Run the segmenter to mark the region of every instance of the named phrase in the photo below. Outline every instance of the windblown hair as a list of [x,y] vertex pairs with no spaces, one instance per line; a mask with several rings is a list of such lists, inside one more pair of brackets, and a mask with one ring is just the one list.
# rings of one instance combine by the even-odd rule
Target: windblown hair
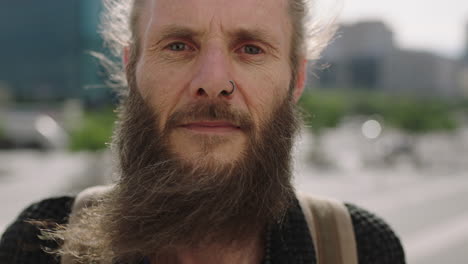
[[[138,27],[141,10],[147,0],[102,0],[104,4],[104,11],[101,23],[101,33],[106,47],[110,52],[113,57],[109,58],[101,54],[94,53],[108,71],[110,85],[120,89],[122,95],[128,95],[127,84],[122,64],[114,62],[121,60],[123,51],[125,46],[131,47],[132,56],[138,57],[139,53],[139,44]],[[322,52],[334,36],[336,31],[335,19],[337,14],[332,14],[328,16],[322,16],[318,14],[311,16],[309,10],[309,4],[313,8],[319,0],[289,0],[289,12],[291,19],[293,30],[291,42],[290,61],[291,73],[295,81],[301,57],[314,62],[318,61]]]

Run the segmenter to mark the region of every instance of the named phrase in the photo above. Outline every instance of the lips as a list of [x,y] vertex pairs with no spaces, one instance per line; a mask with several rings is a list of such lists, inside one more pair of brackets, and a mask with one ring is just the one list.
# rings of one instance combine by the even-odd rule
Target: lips
[[221,121],[200,121],[198,122],[193,122],[181,125],[184,128],[192,131],[206,133],[221,133],[232,132],[240,130],[240,127],[236,125],[229,122]]

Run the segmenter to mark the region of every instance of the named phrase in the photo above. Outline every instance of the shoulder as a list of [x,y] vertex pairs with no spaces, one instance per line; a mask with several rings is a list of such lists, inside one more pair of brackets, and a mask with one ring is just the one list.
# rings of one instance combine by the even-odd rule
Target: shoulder
[[[351,223],[353,227],[357,250],[359,264],[402,264],[406,263],[403,247],[399,238],[389,225],[381,218],[374,214],[360,207],[350,203],[345,203],[329,197],[318,196],[302,193],[298,193],[297,197],[298,199],[294,210],[299,210],[297,214],[303,221],[306,226],[311,216],[311,212],[315,210],[322,210],[322,213],[318,214],[324,216],[329,215],[330,210],[328,209],[330,204],[340,207],[349,212]],[[312,237],[315,234],[309,233]]]
[[350,203],[344,203],[350,214],[354,229],[358,253],[359,263],[362,264],[371,264],[375,263],[384,264],[401,264],[405,263],[404,251],[400,240],[396,234],[388,224],[383,219],[372,213],[362,208]]
[[74,197],[66,196],[49,198],[32,204],[22,211],[16,219],[11,223],[2,236],[0,242],[0,263],[55,263],[51,256],[43,252],[42,247],[55,248],[57,245],[51,242],[47,242],[43,241],[38,238],[39,233],[39,229],[27,221],[43,221],[52,224],[56,223],[61,224],[67,223],[70,212],[74,201]]
[[49,219],[63,221],[65,217],[69,214],[75,198],[71,196],[63,196],[59,197],[55,197],[49,198],[33,203],[21,212],[16,220],[36,219],[41,220]]

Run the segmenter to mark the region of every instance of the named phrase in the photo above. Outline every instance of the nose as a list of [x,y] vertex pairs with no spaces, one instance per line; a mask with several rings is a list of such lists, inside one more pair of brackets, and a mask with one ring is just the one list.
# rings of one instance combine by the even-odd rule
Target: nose
[[209,99],[223,98],[229,100],[233,97],[236,85],[232,80],[231,71],[231,66],[229,54],[221,48],[218,48],[213,45],[201,53],[196,63],[196,70],[194,71],[194,75],[190,83],[190,92],[194,99],[206,98]]

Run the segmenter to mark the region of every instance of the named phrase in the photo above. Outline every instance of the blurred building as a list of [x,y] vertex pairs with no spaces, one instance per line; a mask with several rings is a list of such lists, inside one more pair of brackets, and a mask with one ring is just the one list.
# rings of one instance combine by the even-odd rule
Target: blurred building
[[467,22],[465,29],[465,45],[463,58],[462,65],[462,69],[459,80],[463,91],[465,95],[468,95],[468,24]]
[[453,97],[464,93],[459,81],[461,66],[459,61],[446,58],[427,52],[407,50],[400,49],[395,45],[393,32],[384,23],[377,21],[370,21],[348,25],[344,25],[340,28],[338,36],[330,46],[324,51],[323,63],[330,64],[327,68],[318,72],[319,78],[319,86],[323,88],[344,88],[376,90],[392,93],[401,93]]
[[330,66],[320,73],[320,85],[327,87],[349,87],[349,86],[375,89],[382,86],[382,72],[386,58],[390,57],[394,50],[393,32],[382,23],[378,22],[367,22],[354,25],[344,25],[340,28],[338,36],[325,51],[322,60]]
[[15,99],[21,101],[40,101],[59,100],[71,98],[83,98],[90,92],[84,89],[87,85],[103,83],[98,63],[86,52],[90,50],[101,51],[102,42],[97,32],[101,2],[96,0],[46,0],[42,1],[28,0],[21,1],[0,1],[0,8],[0,76],[1,90],[9,94]]
[[465,43],[464,48],[465,46],[464,51],[464,64],[467,65],[468,65],[468,22],[465,27]]

